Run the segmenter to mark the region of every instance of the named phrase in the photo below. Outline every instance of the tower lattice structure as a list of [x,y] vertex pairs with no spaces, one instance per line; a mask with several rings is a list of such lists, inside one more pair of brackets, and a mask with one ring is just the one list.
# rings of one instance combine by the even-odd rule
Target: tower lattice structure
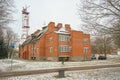
[[27,10],[27,6],[25,9],[23,6],[22,15],[22,29],[21,42],[22,44],[27,38],[30,26],[29,25],[29,12]]

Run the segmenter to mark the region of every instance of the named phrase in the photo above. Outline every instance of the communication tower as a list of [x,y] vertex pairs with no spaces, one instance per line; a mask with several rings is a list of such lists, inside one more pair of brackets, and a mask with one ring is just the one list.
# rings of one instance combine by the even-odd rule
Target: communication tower
[[22,29],[21,42],[23,43],[26,39],[28,35],[29,27],[30,29],[29,22],[29,12],[27,10],[28,7],[23,8],[25,7],[23,7],[22,14]]

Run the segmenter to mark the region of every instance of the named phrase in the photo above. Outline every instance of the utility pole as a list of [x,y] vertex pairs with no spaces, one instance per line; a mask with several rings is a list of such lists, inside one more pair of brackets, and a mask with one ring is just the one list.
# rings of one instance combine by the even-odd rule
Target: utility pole
[[11,46],[12,50],[11,61],[11,71],[12,69],[13,57],[15,45],[13,44],[11,44],[10,48]]

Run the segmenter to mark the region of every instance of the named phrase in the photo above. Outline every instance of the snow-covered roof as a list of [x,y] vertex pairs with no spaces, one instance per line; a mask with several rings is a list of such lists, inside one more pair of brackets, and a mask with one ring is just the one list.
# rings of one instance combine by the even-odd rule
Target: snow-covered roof
[[43,30],[39,32],[38,36],[37,37],[38,40],[48,29],[48,27],[46,25]]
[[48,27],[46,25],[43,30],[42,30],[36,34],[35,33],[35,37],[33,39],[31,36],[26,40],[24,41],[22,45],[28,44],[29,43],[33,41],[35,41],[41,37],[48,29]]
[[66,30],[65,27],[61,27],[59,30],[55,31],[55,33],[62,34],[69,34],[69,31]]

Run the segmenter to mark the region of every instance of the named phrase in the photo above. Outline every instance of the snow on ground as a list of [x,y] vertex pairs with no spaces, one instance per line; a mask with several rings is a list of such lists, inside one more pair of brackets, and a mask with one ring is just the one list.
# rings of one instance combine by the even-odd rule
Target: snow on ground
[[65,73],[65,77],[63,78],[58,78],[57,75],[58,77],[58,73],[51,73],[43,74],[31,75],[23,76],[11,77],[1,78],[0,80],[120,80],[120,67],[115,67],[117,68],[108,68],[100,69],[88,70],[74,71],[66,71]]
[[14,69],[14,67],[18,67],[19,69],[20,65],[21,67],[23,63],[24,65],[24,62],[20,60],[7,59],[4,59],[0,60],[0,65],[1,63],[0,70],[1,71],[9,71],[11,69],[11,65]]
[[[12,67],[12,71],[19,70],[30,70],[39,69],[54,68],[68,67],[77,66],[83,66],[98,65],[113,64],[115,64],[120,63],[120,56],[118,55],[108,55],[108,59],[106,60],[96,60],[88,61],[74,62],[65,62],[63,66],[61,63],[62,62],[49,62],[51,61],[47,62],[46,61],[44,62],[45,61],[40,62],[42,61],[38,61],[24,60],[14,60],[16,59],[12,60],[10,59],[0,60],[1,67],[0,65],[0,71],[10,71],[11,69],[11,65]],[[11,63],[12,61],[12,65]]]
[[[118,68],[111,68],[97,69],[89,70],[73,71],[66,71],[65,74],[65,78],[61,78],[55,77],[59,74],[57,73],[48,73],[44,74],[30,75],[20,76],[14,77],[10,77],[0,78],[0,80],[120,80],[120,67],[116,67]],[[63,64],[62,66],[61,62],[53,62],[39,61],[23,60],[18,60],[4,59],[0,60],[0,71],[10,71],[11,69],[11,61],[12,63],[12,68],[13,72],[15,70],[27,70],[38,69],[55,68],[65,67],[80,66],[98,65],[113,64],[117,64],[119,63],[120,65],[120,54],[119,56],[117,55],[108,55],[108,59],[106,60],[95,60],[89,61],[73,62],[65,62],[64,66]]]

